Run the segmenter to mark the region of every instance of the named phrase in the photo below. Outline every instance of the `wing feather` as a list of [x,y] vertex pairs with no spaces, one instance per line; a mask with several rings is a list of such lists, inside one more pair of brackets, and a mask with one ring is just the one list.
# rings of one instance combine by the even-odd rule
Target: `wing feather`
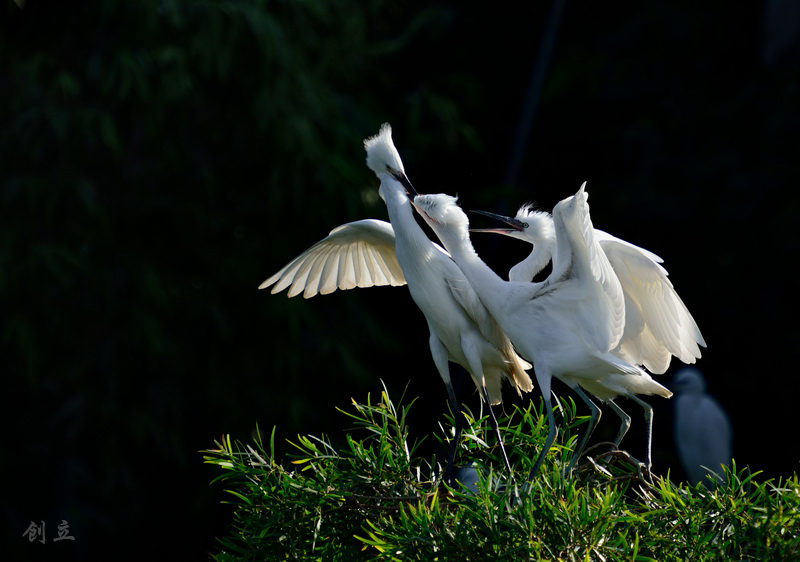
[[553,271],[548,279],[571,279],[582,288],[574,293],[581,296],[573,313],[579,317],[584,336],[596,349],[606,352],[617,347],[624,333],[625,321],[625,298],[619,280],[594,234],[584,183],[576,194],[558,203],[554,209],[553,216],[557,237],[556,241],[557,247],[553,262]]
[[318,294],[328,294],[336,290],[388,285],[397,286],[407,284],[395,252],[395,235],[390,223],[372,219],[366,219],[345,224],[333,229],[327,237],[313,245],[260,285],[259,290],[272,286],[271,292],[276,293],[288,288],[287,296],[293,297],[303,292],[304,298],[310,298]]
[[653,253],[600,231],[601,245],[617,275],[626,297],[626,302],[634,303],[640,317],[637,322],[626,321],[625,333],[620,345],[627,352],[633,354],[631,358],[636,364],[644,364],[647,369],[656,374],[666,372],[672,354],[685,363],[694,363],[701,355],[699,345],[706,346],[695,321],[673,287],[666,270],[661,264],[663,260]]

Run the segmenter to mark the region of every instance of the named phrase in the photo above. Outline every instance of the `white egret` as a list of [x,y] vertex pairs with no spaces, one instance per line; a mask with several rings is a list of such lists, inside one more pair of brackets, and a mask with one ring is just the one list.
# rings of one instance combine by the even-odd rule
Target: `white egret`
[[[386,204],[391,224],[376,220],[358,221],[334,229],[328,237],[314,245],[260,285],[262,289],[274,284],[273,293],[290,287],[289,297],[303,292],[306,298],[335,290],[386,284],[396,285],[406,283],[413,299],[426,318],[430,333],[429,344],[434,363],[446,386],[456,425],[455,437],[447,469],[449,479],[462,425],[460,409],[450,378],[448,360],[458,364],[469,372],[482,397],[489,405],[490,416],[499,439],[501,437],[490,405],[500,403],[502,382],[506,379],[519,393],[533,389],[531,377],[525,371],[532,366],[516,354],[511,343],[484,306],[462,272],[444,249],[432,242],[415,219],[408,195],[416,193],[406,175],[399,154],[392,141],[391,128],[385,123],[377,136],[366,139],[367,164],[380,180],[379,194]],[[503,449],[504,461],[509,465]]]
[[[693,484],[701,482],[707,486],[713,485],[712,481],[721,481],[723,473],[721,466],[730,466],[732,457],[732,430],[728,416],[718,402],[706,392],[706,384],[702,374],[695,368],[688,367],[682,369],[675,374],[671,385],[676,395],[674,406],[674,437],[679,458],[689,481]],[[709,480],[709,476],[715,480]]]
[[[532,362],[548,415],[548,436],[530,474],[531,478],[536,474],[555,437],[554,417],[550,401],[551,379],[554,375],[576,391],[594,410],[598,410],[579,387],[582,387],[604,401],[623,395],[644,404],[635,394],[670,396],[669,390],[657,383],[641,368],[628,362],[618,349],[625,327],[625,299],[621,285],[598,241],[591,223],[584,183],[576,194],[559,202],[553,210],[556,243],[551,274],[541,283],[505,281],[480,259],[469,238],[469,220],[454,197],[442,194],[416,196],[413,200],[414,206],[429,224],[466,276],[473,288],[522,356]],[[588,429],[576,451],[578,455],[588,437]],[[649,469],[651,455],[648,449],[646,463]]]
[[[668,278],[668,273],[660,264],[664,261],[654,253],[595,228],[593,233],[620,282],[625,300],[625,324],[623,334],[615,350],[617,355],[632,365],[642,365],[652,374],[663,374],[669,366],[673,355],[684,363],[693,364],[701,355],[698,345],[706,345],[695,321]],[[557,249],[554,219],[549,213],[534,210],[530,205],[523,205],[513,218],[483,211],[474,211],[507,223],[510,228],[471,229],[472,232],[485,232],[498,233],[525,241],[534,246],[528,256],[509,270],[509,280],[531,282],[552,258]],[[630,417],[609,397],[605,401],[621,419],[620,429],[613,442],[617,448],[630,425]],[[644,402],[639,402],[644,407],[649,437],[652,420],[652,408]],[[588,428],[593,428],[599,420],[600,411],[592,409],[593,418]],[[635,379],[622,379],[623,383]]]

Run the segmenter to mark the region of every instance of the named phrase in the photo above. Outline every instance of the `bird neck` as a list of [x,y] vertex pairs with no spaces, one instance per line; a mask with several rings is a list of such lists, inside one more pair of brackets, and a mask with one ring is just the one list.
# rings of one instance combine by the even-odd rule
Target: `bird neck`
[[555,248],[555,243],[551,240],[544,240],[535,243],[531,252],[526,258],[510,269],[509,276],[509,281],[531,282],[536,275],[544,268],[551,259]]
[[389,218],[395,233],[395,243],[397,256],[403,268],[406,256],[434,250],[434,246],[417,222],[410,202],[403,189],[398,189],[399,183],[392,178],[383,178],[380,193],[387,207]]
[[468,228],[448,228],[432,223],[430,224],[443,244],[466,277],[480,298],[490,311],[494,311],[493,305],[497,305],[504,300],[506,282],[491,269],[479,256],[470,240]]

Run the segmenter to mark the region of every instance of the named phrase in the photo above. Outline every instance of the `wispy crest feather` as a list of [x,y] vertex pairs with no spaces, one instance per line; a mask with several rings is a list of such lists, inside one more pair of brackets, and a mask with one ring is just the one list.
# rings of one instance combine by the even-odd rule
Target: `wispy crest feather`
[[390,166],[394,171],[405,173],[402,161],[392,139],[392,131],[391,127],[388,123],[384,123],[381,127],[378,134],[364,140],[364,144],[367,155],[366,162],[368,167],[377,174],[387,173],[386,165]]

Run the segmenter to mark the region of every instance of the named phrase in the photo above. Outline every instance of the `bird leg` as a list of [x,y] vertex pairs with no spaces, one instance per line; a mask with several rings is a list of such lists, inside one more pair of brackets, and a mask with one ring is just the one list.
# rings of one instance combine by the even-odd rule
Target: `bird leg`
[[615,438],[610,442],[605,442],[597,443],[584,450],[584,454],[586,454],[598,447],[605,445],[610,444],[613,450],[619,450],[619,445],[629,429],[630,428],[631,420],[630,416],[615,403],[612,399],[604,400],[620,418],[621,422],[620,428]]
[[[621,422],[620,428],[614,440],[610,442],[613,452],[625,455],[631,463],[638,466],[640,475],[642,474],[642,467],[647,468],[645,464],[631,456],[628,452],[619,449],[620,444],[631,425],[631,419],[629,415],[611,399],[605,401],[620,418]],[[597,447],[607,444],[607,442],[602,443],[597,443],[584,452],[587,453]]]
[[513,481],[512,469],[505,449],[497,420],[493,411],[489,397],[485,385],[481,385],[481,393],[489,411],[489,416],[492,427],[496,434],[498,439],[498,442],[509,476]]
[[456,455],[458,448],[463,427],[463,415],[452,384],[448,379],[445,382],[448,394],[449,402],[454,421],[454,435],[451,442],[451,447],[445,471],[445,481],[448,485],[452,485],[453,470]]
[[454,437],[453,437],[444,476],[445,481],[449,486],[452,482],[454,463],[458,448],[463,427],[463,412],[462,412],[452,384],[449,372],[449,361],[446,349],[440,339],[436,336],[434,331],[431,329],[429,340],[429,345],[434,363],[447,389],[448,399],[454,422]]
[[641,477],[645,479],[650,476],[650,471],[652,464],[651,456],[652,426],[653,413],[652,408],[648,403],[631,394],[627,396],[629,398],[640,404],[645,413],[646,429],[647,440],[645,462],[638,461],[627,452],[619,450],[619,446],[630,426],[630,416],[626,413],[612,400],[605,401],[617,414],[620,418],[622,423],[617,435],[611,444],[618,453],[622,453],[639,467],[638,469]]
[[639,404],[644,410],[647,440],[646,445],[645,461],[644,466],[649,474],[652,464],[651,452],[652,434],[653,410],[651,405],[632,394],[628,396],[628,397]]
[[[587,462],[578,469],[584,469],[590,467],[614,481],[618,481],[626,479],[631,480],[636,480],[648,487],[652,487],[653,483],[652,479],[652,475],[643,463],[631,456],[628,452],[620,450],[612,450],[599,454],[595,459],[587,455]],[[614,460],[621,461],[628,464],[636,469],[636,473],[619,475],[615,476],[609,469]],[[597,461],[608,459],[607,462],[602,465]]]
[[[553,411],[550,400],[550,393],[548,389],[547,394],[543,394],[544,402],[548,419],[548,434],[544,445],[537,458],[528,478],[529,482],[533,480],[538,472],[542,464],[544,459],[553,443],[556,435],[556,429]],[[543,386],[540,379],[540,388]]]
[[597,405],[591,400],[581,388],[576,386],[573,390],[577,393],[580,398],[589,406],[591,413],[591,417],[588,425],[580,441],[575,450],[571,461],[567,470],[567,474],[571,473],[577,461],[580,457],[591,435],[599,422],[601,415],[601,411]]
[[621,419],[621,425],[617,435],[612,442],[615,449],[619,449],[619,445],[629,429],[631,424],[631,417],[623,410],[611,399],[605,401],[611,408]]
[[478,352],[480,345],[479,341],[473,336],[469,335],[462,336],[461,346],[470,368],[470,373],[474,381],[479,388],[479,392],[489,411],[489,416],[492,427],[496,434],[505,464],[508,470],[509,476],[513,480],[511,465],[507,456],[500,431],[499,426],[492,408],[490,398],[487,391],[481,356]]

